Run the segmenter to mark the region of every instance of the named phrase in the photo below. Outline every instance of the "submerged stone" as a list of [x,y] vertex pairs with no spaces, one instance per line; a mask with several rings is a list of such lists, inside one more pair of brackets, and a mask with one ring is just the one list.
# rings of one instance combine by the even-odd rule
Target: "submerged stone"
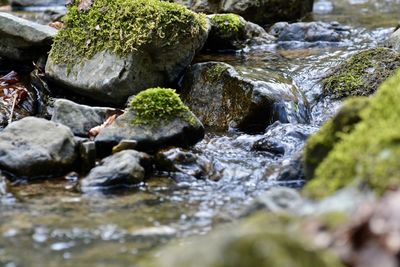
[[9,124],[0,134],[0,169],[20,177],[34,178],[61,175],[72,169],[77,158],[77,144],[70,129],[66,126],[42,119],[33,117],[28,117]]
[[209,28],[208,22],[204,15],[199,15],[177,4],[164,2],[156,0],[126,0],[114,1],[98,0],[86,9],[79,8],[79,1],[73,1],[64,20],[65,26],[56,37],[46,67],[46,73],[52,81],[67,89],[103,103],[118,105],[122,105],[128,97],[139,92],[144,89],[155,86],[162,86],[177,79],[181,73],[191,62],[196,52],[202,47],[206,40]]
[[247,132],[252,132],[263,131],[267,126],[275,121],[288,122],[306,122],[308,119],[308,104],[300,92],[291,84],[285,83],[272,78],[270,82],[256,81],[242,77],[233,67],[225,63],[217,62],[207,62],[193,65],[185,75],[183,79],[183,84],[182,99],[206,126],[220,130],[226,130],[230,127],[234,127]]
[[330,194],[347,185],[352,183],[364,185],[374,190],[376,193],[381,194],[387,189],[399,187],[400,183],[400,166],[398,163],[398,158],[400,154],[400,148],[398,140],[400,140],[400,107],[398,104],[400,100],[400,71],[381,85],[375,96],[370,99],[369,105],[360,112],[361,121],[355,125],[353,130],[349,134],[343,133],[340,141],[336,143],[328,154],[316,168],[314,178],[308,183],[304,189],[305,193],[313,197],[323,197]]
[[350,96],[368,96],[374,93],[382,82],[394,74],[396,70],[400,67],[400,54],[391,49],[385,48],[374,48],[360,52],[350,57],[349,59],[337,66],[329,76],[323,80],[324,91],[324,95],[337,99],[338,99]]

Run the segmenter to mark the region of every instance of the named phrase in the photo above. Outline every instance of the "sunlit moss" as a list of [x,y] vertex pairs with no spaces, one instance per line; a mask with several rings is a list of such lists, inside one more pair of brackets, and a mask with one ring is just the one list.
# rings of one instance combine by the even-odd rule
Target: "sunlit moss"
[[222,34],[237,34],[242,31],[243,31],[245,26],[243,21],[241,21],[239,16],[234,14],[217,14],[213,16],[212,16],[211,20],[212,24],[216,27],[217,31]]

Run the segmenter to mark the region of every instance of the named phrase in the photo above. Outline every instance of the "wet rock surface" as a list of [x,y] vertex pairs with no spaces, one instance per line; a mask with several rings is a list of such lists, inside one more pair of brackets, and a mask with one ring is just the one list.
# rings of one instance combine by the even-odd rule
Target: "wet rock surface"
[[95,190],[105,190],[119,187],[130,186],[143,182],[146,174],[149,170],[151,166],[150,155],[133,150],[126,150],[117,153],[102,160],[99,165],[93,168],[86,177],[81,180],[81,189],[85,192]]
[[393,33],[385,43],[385,46],[389,48],[393,49],[400,53],[400,29],[399,29]]
[[77,157],[76,144],[71,131],[65,126],[41,119],[33,117],[28,117],[8,125],[0,134],[0,168],[17,176],[25,176],[28,178],[59,175],[71,169]]
[[292,84],[285,83],[272,79],[268,82],[258,81],[244,78],[231,66],[225,63],[217,62],[207,62],[193,65],[183,79],[183,90],[181,94],[183,100],[199,118],[205,126],[222,130],[226,130],[230,127],[238,128],[244,131],[258,131],[262,130],[271,123],[278,120],[282,122],[306,122],[308,119],[308,107],[301,94]]
[[19,18],[8,13],[0,12],[0,33],[2,37],[0,41],[0,56],[14,60],[21,60],[19,61],[37,59],[39,56],[46,55],[50,48],[53,38],[57,32],[55,29],[48,26],[42,25]]

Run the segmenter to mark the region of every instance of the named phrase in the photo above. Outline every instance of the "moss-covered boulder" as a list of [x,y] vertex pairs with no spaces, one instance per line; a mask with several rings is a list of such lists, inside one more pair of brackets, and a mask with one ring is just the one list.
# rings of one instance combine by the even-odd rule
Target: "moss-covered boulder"
[[367,96],[374,93],[382,82],[395,73],[396,69],[400,68],[400,54],[393,50],[388,48],[374,48],[357,53],[335,68],[330,75],[323,80],[324,91],[324,95],[329,96],[335,99],[339,99],[350,96]]
[[397,162],[400,155],[400,107],[399,103],[400,99],[400,70],[396,75],[382,84],[375,96],[370,99],[368,107],[360,112],[361,121],[355,125],[354,130],[347,134],[343,133],[340,141],[336,143],[328,154],[316,168],[314,178],[306,185],[304,190],[307,195],[314,197],[324,197],[351,183],[355,183],[367,186],[379,194],[389,188],[398,187],[400,184],[400,164]]
[[277,215],[271,216],[262,213],[253,216],[239,223],[217,230],[206,236],[188,241],[184,244],[178,244],[170,245],[165,248],[157,251],[157,257],[142,261],[138,266],[143,267],[232,267],[256,266],[259,267],[308,267],[312,266],[325,267],[338,267],[342,266],[336,258],[325,250],[315,248],[301,236],[303,235],[296,231],[289,232],[287,226],[291,220],[290,218]]
[[326,122],[317,133],[309,138],[304,150],[304,170],[306,178],[311,179],[313,178],[315,170],[318,166],[330,152],[336,143],[338,143],[344,135],[349,133],[353,130],[355,125],[361,120],[360,113],[363,110],[368,106],[369,100],[365,97],[354,97],[356,98],[351,98],[345,101],[338,113],[331,119]]
[[256,81],[242,76],[231,66],[225,63],[219,62],[207,62],[193,65],[185,75],[183,79],[183,84],[182,99],[199,118],[205,126],[219,130],[226,130],[230,127],[234,127],[246,132],[256,132],[263,131],[267,126],[275,121],[288,122],[306,122],[308,119],[308,112],[309,108],[307,102],[297,88],[281,77],[277,76],[265,77],[266,81]]
[[46,67],[47,76],[54,82],[74,92],[104,103],[119,105],[123,104],[129,96],[149,87],[162,86],[177,79],[182,71],[190,64],[196,52],[202,47],[206,40],[209,28],[208,21],[204,15],[197,14],[178,4],[153,0],[118,0],[114,1],[102,0],[92,1],[90,5],[80,5],[81,1],[75,0],[69,5],[67,14],[64,19],[65,26],[56,37]]
[[141,92],[132,99],[128,107],[123,114],[116,119],[111,125],[102,129],[95,140],[96,146],[100,152],[106,153],[110,153],[113,146],[117,145],[123,140],[134,140],[137,142],[136,147],[137,150],[153,152],[169,146],[187,147],[195,144],[204,137],[204,129],[202,124],[190,110],[182,102],[174,90],[163,88],[151,88]]
[[232,13],[237,14],[249,21],[259,24],[271,24],[280,21],[290,21],[297,20],[306,15],[307,13],[312,11],[314,0],[260,0],[256,1],[252,0],[193,0],[190,5],[191,9],[195,11],[209,13]]

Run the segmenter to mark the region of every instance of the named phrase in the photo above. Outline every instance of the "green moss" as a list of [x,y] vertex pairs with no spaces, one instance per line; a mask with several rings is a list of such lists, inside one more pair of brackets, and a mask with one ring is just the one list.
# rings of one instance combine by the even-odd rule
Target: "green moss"
[[141,92],[133,98],[130,104],[130,108],[136,113],[136,119],[131,123],[135,124],[146,125],[153,125],[158,122],[163,121],[168,121],[177,117],[179,117],[187,121],[192,125],[196,122],[196,120],[190,111],[188,107],[184,105],[179,96],[173,89],[162,88],[156,87],[158,88],[151,88]]
[[206,74],[205,79],[209,81],[213,81],[216,82],[220,79],[222,74],[228,69],[229,69],[229,65],[228,65],[224,63],[220,63],[216,62],[210,67],[209,67],[205,73]]
[[306,177],[309,179],[313,178],[315,170],[332,149],[336,143],[340,141],[344,135],[349,133],[353,130],[355,125],[361,120],[360,113],[363,110],[368,106],[369,100],[365,97],[354,97],[356,98],[351,98],[345,101],[343,105],[335,117],[327,121],[318,132],[309,138],[305,147],[304,154],[304,164]]
[[234,14],[217,14],[213,16],[212,16],[211,20],[212,24],[216,26],[218,32],[222,34],[236,34],[244,30],[244,23],[241,21],[239,16]]
[[145,47],[150,49],[154,47],[158,49],[164,47],[173,46],[184,40],[198,35],[206,30],[207,24],[205,16],[201,14],[197,14],[178,4],[165,2],[157,0],[96,0],[88,10],[78,10],[80,0],[73,0],[64,19],[65,28],[58,33],[54,41],[50,56],[56,63],[69,65],[74,64],[85,58],[89,59],[97,53],[104,50],[109,50],[121,56],[131,53]]
[[371,99],[368,107],[361,112],[361,122],[356,125],[354,130],[350,134],[343,136],[342,140],[337,143],[329,154],[316,169],[315,178],[307,184],[304,190],[307,195],[317,198],[327,196],[344,187],[350,184],[355,183],[367,186],[372,189],[378,194],[382,194],[386,189],[400,186],[400,165],[398,161],[400,153],[400,70],[395,76],[391,78],[382,85],[375,96]]
[[391,75],[392,75],[397,68],[400,67],[400,54],[390,49],[384,48],[376,48],[363,51],[354,55],[336,68],[331,75],[323,80],[324,88],[324,94],[332,96],[334,98],[341,98],[349,96],[367,96],[375,92],[379,85]]

